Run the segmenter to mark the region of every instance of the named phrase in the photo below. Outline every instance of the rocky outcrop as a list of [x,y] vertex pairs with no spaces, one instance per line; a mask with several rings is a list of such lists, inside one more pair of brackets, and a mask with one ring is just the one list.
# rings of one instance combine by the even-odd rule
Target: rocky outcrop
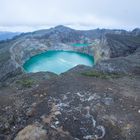
[[16,75],[20,73],[21,73],[21,69],[18,67],[16,65],[12,59],[11,58],[11,54],[9,49],[11,44],[13,43],[10,41],[6,41],[8,42],[1,42],[0,45],[0,82],[8,78],[9,77],[15,76]]
[[126,57],[122,57],[114,58],[108,60],[104,60],[104,61],[98,63],[95,67],[95,69],[99,70],[100,71],[107,72],[122,73],[135,73],[140,74],[140,52],[139,50],[135,50],[137,51],[133,54]]
[[129,35],[119,35],[111,34],[107,34],[106,36],[109,48],[110,48],[110,58],[123,57],[130,55],[134,53],[136,49],[140,48],[140,37],[138,36],[134,36],[127,34]]
[[14,140],[47,140],[47,137],[46,132],[47,134],[46,130],[42,129],[41,126],[31,125],[28,126],[24,128],[24,129],[20,131]]
[[109,52],[108,55],[109,53],[107,60],[103,60],[96,64],[94,68],[100,71],[108,72],[123,73],[139,73],[140,69],[140,37],[138,36],[123,35],[107,34],[106,37],[106,41],[104,44],[106,47],[103,48],[109,48],[107,52]]

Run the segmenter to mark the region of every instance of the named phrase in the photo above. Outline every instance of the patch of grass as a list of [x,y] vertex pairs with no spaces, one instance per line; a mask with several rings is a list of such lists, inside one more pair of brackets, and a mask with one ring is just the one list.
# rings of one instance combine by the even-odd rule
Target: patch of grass
[[27,79],[29,78],[25,79],[22,79],[17,81],[17,83],[19,83],[22,87],[29,88],[33,86],[31,85],[33,85],[35,81],[32,79]]
[[82,75],[90,77],[94,77],[104,79],[111,79],[118,78],[122,77],[122,74],[112,73],[106,73],[94,71],[89,71],[87,72],[81,73]]

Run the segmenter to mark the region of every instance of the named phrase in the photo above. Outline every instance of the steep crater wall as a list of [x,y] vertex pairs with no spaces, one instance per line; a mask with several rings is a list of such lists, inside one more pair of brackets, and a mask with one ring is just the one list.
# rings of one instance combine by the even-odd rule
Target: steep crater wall
[[[89,55],[94,57],[95,63],[96,65],[93,67],[100,70],[105,71],[110,71],[112,72],[117,70],[121,71],[124,67],[129,69],[131,65],[129,62],[130,62],[130,58],[132,58],[132,62],[136,62],[137,59],[137,63],[134,67],[140,68],[139,67],[139,53],[135,54],[139,49],[140,45],[140,36],[133,33],[134,32],[129,32],[121,30],[99,30],[99,29],[87,31],[79,31],[71,29],[66,27],[60,26],[61,27],[52,28],[48,30],[43,30],[31,33],[24,34],[17,37],[9,42],[4,43],[0,44],[0,56],[2,56],[2,61],[0,64],[1,65],[0,72],[0,80],[4,78],[1,77],[6,77],[11,76],[11,73],[15,73],[16,70],[20,69],[23,71],[22,65],[31,57],[46,51],[51,50],[59,50],[72,51],[84,53],[89,54]],[[71,44],[75,44],[73,43],[90,44],[89,46],[85,47],[76,47]],[[121,65],[119,67],[119,64],[123,64]],[[3,58],[3,54],[5,54],[4,56]],[[129,56],[133,55],[133,57]],[[125,70],[122,71],[126,71],[126,68]],[[4,51],[5,53],[2,52]]]
[[109,56],[108,52],[110,52],[105,48],[103,48],[103,46],[101,42],[101,40],[96,40],[93,42],[97,42],[93,45],[92,45],[85,47],[77,47],[70,45],[74,43],[64,43],[66,44],[59,42],[61,43],[54,43],[52,42],[48,44],[47,42],[43,42],[43,43],[39,40],[35,39],[31,39],[27,38],[28,39],[21,40],[13,45],[10,50],[11,54],[11,57],[13,61],[17,67],[22,67],[23,64],[29,59],[33,56],[49,50],[57,50],[72,51],[84,53],[94,57],[95,61],[96,62],[103,59],[107,59]]

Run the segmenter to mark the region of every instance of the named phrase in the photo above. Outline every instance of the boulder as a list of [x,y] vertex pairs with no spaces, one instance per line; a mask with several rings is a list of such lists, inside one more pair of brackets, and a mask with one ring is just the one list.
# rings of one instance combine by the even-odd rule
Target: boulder
[[21,130],[17,135],[14,140],[46,140],[47,139],[46,130],[42,129],[42,127],[41,126],[33,125],[28,125],[28,126]]

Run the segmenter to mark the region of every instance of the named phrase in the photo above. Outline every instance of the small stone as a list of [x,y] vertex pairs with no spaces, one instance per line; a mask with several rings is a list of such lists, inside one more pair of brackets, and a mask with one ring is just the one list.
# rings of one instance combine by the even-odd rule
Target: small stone
[[138,113],[140,113],[140,109],[139,108]]
[[10,126],[9,123],[5,123],[4,127],[5,125],[5,129],[9,129]]
[[112,91],[113,89],[112,88],[108,88],[108,90]]
[[51,125],[51,128],[57,129],[56,128],[54,125]]
[[58,116],[56,115],[61,115],[61,112],[60,111],[56,111],[54,114],[54,115]]
[[30,117],[34,116],[35,114],[35,108],[29,108],[27,112],[26,113],[27,116]]
[[81,139],[75,138],[73,139],[75,140],[79,140]]
[[36,107],[37,105],[37,103],[33,103],[32,106],[32,107]]
[[38,83],[36,86],[37,87],[39,87]]
[[10,109],[10,106],[6,106],[5,109],[6,110]]
[[55,125],[58,125],[59,123],[59,121],[57,121],[56,120]]
[[43,97],[42,93],[40,96],[41,97]]
[[107,98],[109,97],[105,98],[104,97],[103,102],[104,104],[109,106],[110,105],[114,103],[112,102],[114,102],[112,98]]
[[38,94],[35,94],[32,96],[37,97],[38,97]]

